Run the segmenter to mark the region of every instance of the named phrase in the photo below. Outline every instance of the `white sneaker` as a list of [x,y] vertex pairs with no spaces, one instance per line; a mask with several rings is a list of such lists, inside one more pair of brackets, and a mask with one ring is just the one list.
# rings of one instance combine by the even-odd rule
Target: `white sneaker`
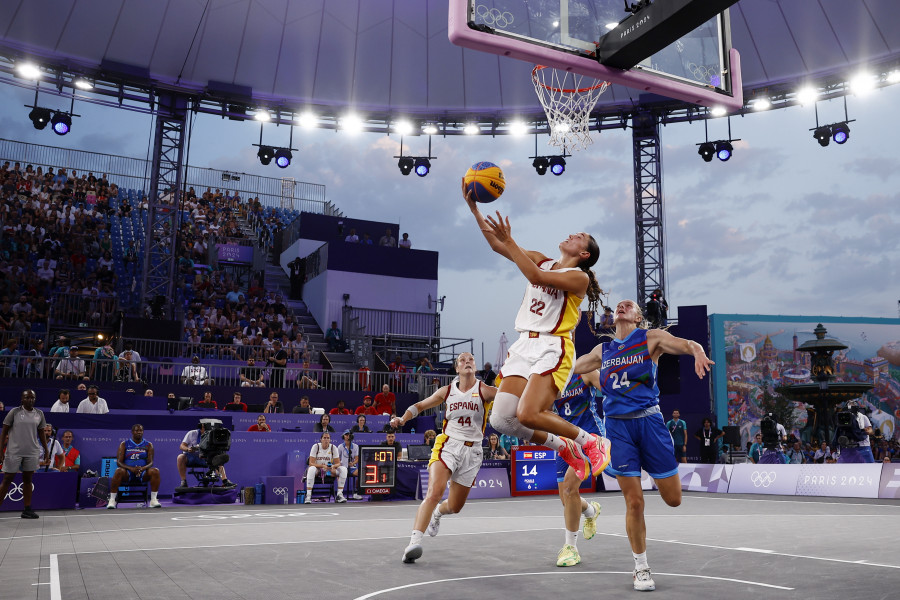
[[355,500],[359,500],[363,499],[363,496],[357,493],[355,493],[350,497]]
[[635,591],[651,591],[655,590],[655,583],[651,576],[650,567],[633,571],[633,586]]
[[339,503],[346,503],[347,499],[344,497],[342,493],[338,493],[336,496],[336,502]]
[[423,553],[423,548],[421,544],[409,544],[404,551],[402,559],[402,563],[413,563],[417,559],[421,557]]
[[106,508],[109,509],[116,509],[117,507],[116,503],[113,501],[109,501]]
[[304,503],[307,504],[311,504],[312,502],[312,498],[310,493],[307,493],[306,497],[305,495]]
[[431,537],[435,537],[438,533],[440,525],[440,519],[435,519],[433,515],[426,529],[425,533]]
[[152,499],[151,499],[148,505],[148,507],[153,508],[161,508],[162,506],[158,500]]

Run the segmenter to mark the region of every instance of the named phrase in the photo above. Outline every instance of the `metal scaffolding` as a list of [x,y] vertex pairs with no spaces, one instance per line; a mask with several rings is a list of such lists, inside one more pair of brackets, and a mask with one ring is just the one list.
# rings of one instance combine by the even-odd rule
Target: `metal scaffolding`
[[664,224],[664,208],[663,204],[661,160],[658,118],[650,112],[640,111],[632,114],[635,220],[637,301],[643,309],[650,293],[657,288],[663,291],[664,297],[666,292],[665,269]]
[[154,310],[154,316],[169,319],[174,317],[174,282],[177,271],[175,256],[180,209],[184,146],[185,145],[188,101],[186,97],[173,94],[163,94],[158,99],[158,111],[156,119],[148,207],[149,216],[144,243],[144,267],[141,291],[142,309],[150,305]]

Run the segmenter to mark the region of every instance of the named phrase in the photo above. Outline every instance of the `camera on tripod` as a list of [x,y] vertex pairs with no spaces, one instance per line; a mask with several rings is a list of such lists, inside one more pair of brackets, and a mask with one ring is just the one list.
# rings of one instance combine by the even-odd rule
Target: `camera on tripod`
[[763,447],[770,449],[774,449],[778,447],[781,441],[779,436],[777,420],[773,413],[768,413],[760,420],[760,433],[762,434],[763,442]]
[[227,453],[230,449],[231,441],[231,431],[224,426],[221,420],[212,418],[200,419],[199,426],[202,432],[199,443],[199,453],[201,458],[206,461],[209,471],[204,479],[214,482],[218,477],[217,469],[230,461]]
[[847,410],[837,412],[834,417],[836,429],[835,428],[834,442],[839,446],[843,448],[852,447],[858,447],[860,443],[868,438],[866,431],[860,427],[857,417],[861,409],[856,401],[850,401],[847,405]]

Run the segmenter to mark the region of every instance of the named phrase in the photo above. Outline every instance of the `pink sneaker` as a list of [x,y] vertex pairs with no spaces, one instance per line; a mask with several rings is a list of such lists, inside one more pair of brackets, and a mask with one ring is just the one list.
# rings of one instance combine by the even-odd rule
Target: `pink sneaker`
[[591,463],[587,456],[582,452],[582,448],[573,441],[567,438],[561,437],[565,444],[565,448],[559,451],[559,456],[569,465],[574,469],[577,477],[583,481],[590,475]]
[[608,439],[592,433],[591,438],[582,448],[583,452],[587,455],[591,467],[591,471],[596,478],[609,464],[611,457],[611,444]]

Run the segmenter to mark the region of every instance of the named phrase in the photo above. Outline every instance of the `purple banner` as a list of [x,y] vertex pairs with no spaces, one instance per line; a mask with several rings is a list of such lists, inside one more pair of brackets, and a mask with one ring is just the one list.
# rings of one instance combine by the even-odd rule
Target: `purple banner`
[[295,502],[295,494],[294,477],[288,476],[269,476],[265,478],[264,489],[264,504],[291,504]]
[[732,472],[733,465],[711,464],[687,464],[681,463],[677,466],[679,470],[678,474],[683,491],[696,491],[716,493],[727,493]]
[[[56,473],[34,472],[32,483],[33,487],[32,508],[36,510],[69,509],[75,509],[77,478],[77,472]],[[0,511],[20,511],[24,509],[23,494],[22,473],[17,473],[0,507]]]
[[219,262],[223,262],[249,264],[253,262],[253,246],[248,246],[236,244],[217,244],[217,258]]
[[894,463],[882,464],[882,471],[878,498],[900,498],[900,464]]
[[[510,491],[509,474],[506,468],[500,467],[482,467],[479,471],[475,481],[468,495],[468,499],[505,498],[510,497]],[[428,468],[423,466],[419,469],[418,494],[417,499],[423,499],[427,492],[429,477]],[[443,497],[447,498],[449,491],[449,482]]]

